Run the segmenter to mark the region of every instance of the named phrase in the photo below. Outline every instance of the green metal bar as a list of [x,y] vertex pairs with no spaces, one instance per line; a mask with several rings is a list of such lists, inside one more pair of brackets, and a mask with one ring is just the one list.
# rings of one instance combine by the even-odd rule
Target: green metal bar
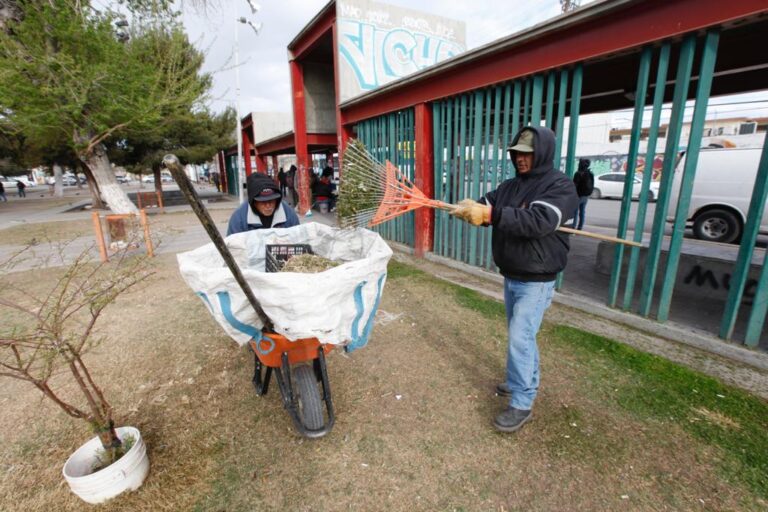
[[[474,93],[473,130],[472,148],[470,154],[472,155],[471,174],[472,179],[471,188],[471,198],[476,200],[479,196],[481,177],[482,142],[483,120],[483,106],[485,91],[479,90]],[[477,227],[469,230],[470,236],[469,263],[473,265],[477,265],[479,230]]]
[[[500,144],[504,144],[500,131],[502,100],[503,89],[501,85],[495,88],[492,135],[490,143],[493,147],[492,172],[491,185],[489,190],[494,190],[498,187],[501,170],[499,167]],[[492,267],[493,263],[491,247],[491,230],[486,228],[486,243],[488,248],[485,267],[489,269]]]
[[[453,135],[454,130],[452,112],[453,100],[445,100],[446,114],[446,129],[445,144],[446,152],[445,159],[446,163],[445,168],[445,201],[450,202],[454,201],[452,189],[453,183],[454,160]],[[444,238],[444,256],[450,256],[451,243],[452,225],[455,220],[452,216],[446,215],[446,223],[443,234]]]
[[658,321],[663,322],[667,321],[674,289],[691,198],[706,117],[706,113],[715,69],[719,39],[719,32],[714,30],[707,33],[704,40],[697,86],[695,104],[690,129],[685,163],[672,233],[669,245],[668,256],[665,272],[662,281],[662,285],[657,316]]
[[745,337],[745,343],[747,346],[754,347],[758,345],[768,309],[768,251],[764,259],[753,301],[753,305],[748,319]]
[[[648,201],[648,193],[653,174],[653,163],[655,159],[661,113],[663,102],[671,47],[670,43],[665,43],[660,50],[655,86],[652,115],[647,142],[645,165],[633,236],[634,241],[639,243],[643,240]],[[624,290],[623,310],[628,311],[631,307],[639,261],[640,249],[633,246],[630,251],[630,256]]]
[[530,121],[531,94],[532,84],[530,79],[526,79],[525,82],[522,123],[523,126],[528,126]]
[[[451,173],[452,185],[451,192],[453,196],[452,203],[459,203],[458,179],[460,162],[459,164],[460,155],[459,151],[460,145],[459,138],[460,98],[456,97],[453,101],[453,121],[451,129],[452,144],[451,145],[453,155],[451,160],[453,169]],[[462,223],[458,219],[452,218],[452,230],[451,247],[453,250],[453,259],[458,259],[458,226]]]
[[683,41],[680,50],[671,115],[667,132],[667,139],[661,179],[659,199],[656,204],[651,240],[647,253],[646,266],[640,300],[640,314],[647,317],[650,313],[661,251],[667,212],[670,198],[670,191],[673,181],[680,137],[684,118],[685,104],[689,87],[694,56],[696,39],[695,35],[689,35]]
[[[443,102],[432,102],[433,142],[433,182],[434,198],[442,198],[442,160],[443,156],[441,134],[442,136],[442,116]],[[435,217],[433,239],[433,252],[436,254],[441,254],[441,247],[442,241],[440,236],[443,223],[443,211],[435,210]]]
[[502,169],[502,180],[507,179],[511,165],[509,160],[506,155],[506,148],[508,147],[510,139],[510,111],[511,99],[512,85],[508,83],[504,87],[504,95],[502,129],[501,155]]
[[[572,179],[574,172],[574,157],[576,150],[576,146],[578,131],[578,124],[580,112],[580,104],[583,74],[583,69],[581,63],[574,68],[571,87],[571,106],[569,116],[569,130],[567,151],[566,168],[565,174]],[[561,289],[563,280],[563,274],[561,271],[556,278],[556,289]],[[566,214],[569,212],[562,212]]]
[[544,83],[543,76],[539,75],[533,76],[531,107],[531,125],[536,126],[541,126],[541,116],[543,96],[543,91]]
[[548,128],[553,129],[553,123],[554,103],[556,79],[556,71],[549,71],[547,78],[547,86],[546,109],[546,117],[545,121]]
[[[484,133],[482,145],[481,178],[481,187],[478,193],[475,197],[476,199],[484,196],[487,192],[490,177],[488,171],[490,166],[489,149],[491,143],[490,138],[491,136],[490,131],[492,100],[492,89],[488,89],[484,91],[485,99],[485,107],[483,113],[484,125]],[[486,266],[486,255],[490,252],[488,249],[488,229],[480,228],[478,234],[480,249],[478,257],[478,266]]]
[[[467,95],[461,95],[459,111],[459,164],[457,186],[457,201],[465,198],[465,190],[464,169],[466,158],[466,144],[467,112]],[[456,222],[457,234],[454,242],[459,252],[456,259],[463,260],[464,256],[463,246],[464,242],[464,229],[463,222]]]
[[746,222],[740,243],[736,266],[731,276],[729,292],[725,307],[719,335],[724,339],[728,339],[732,337],[739,309],[750,271],[753,253],[759,232],[762,217],[768,197],[768,134],[764,143],[762,153],[752,194]]
[[[510,134],[510,144],[521,128],[522,126],[520,122],[521,114],[522,84],[518,80],[514,85],[513,107],[512,116],[512,130]],[[514,171],[515,167],[511,159],[509,163],[510,167],[510,178]]]
[[[630,213],[636,165],[641,134],[645,102],[650,74],[652,47],[647,47],[642,50],[635,96],[635,105],[632,126],[624,188],[616,237],[623,239],[626,235]],[[624,244],[614,244],[614,259],[609,286],[608,306],[615,307],[618,292],[623,260]]]
[[557,119],[555,127],[556,137],[554,164],[557,169],[563,169],[561,161],[561,157],[563,136],[563,128],[565,115],[567,96],[569,72],[566,68],[560,72],[560,81],[558,97],[558,104]]

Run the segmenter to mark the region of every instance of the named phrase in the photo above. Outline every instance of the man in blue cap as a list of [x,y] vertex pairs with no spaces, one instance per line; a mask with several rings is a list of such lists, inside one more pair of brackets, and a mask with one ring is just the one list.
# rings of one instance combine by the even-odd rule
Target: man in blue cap
[[578,206],[578,198],[574,184],[567,176],[554,168],[555,134],[547,128],[530,126],[522,129],[514,139],[508,150],[517,173],[516,177],[505,181],[477,201],[465,198],[451,214],[475,226],[492,226],[492,251],[494,260],[504,278],[504,291],[508,325],[508,341],[506,379],[496,387],[496,393],[509,399],[508,407],[495,417],[494,422],[495,429],[504,432],[515,432],[532,418],[532,409],[539,387],[539,355],[536,338],[544,313],[551,303],[557,274],[565,268],[569,249],[568,235],[557,230]]
[[299,225],[299,219],[292,207],[282,202],[282,196],[275,182],[265,174],[253,173],[247,179],[247,188],[248,202],[240,205],[233,213],[229,221],[227,236],[233,234],[256,229],[275,228],[285,228]]

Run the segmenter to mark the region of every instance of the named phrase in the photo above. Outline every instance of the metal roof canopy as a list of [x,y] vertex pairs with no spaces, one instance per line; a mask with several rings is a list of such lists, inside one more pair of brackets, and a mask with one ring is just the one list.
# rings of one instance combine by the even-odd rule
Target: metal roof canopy
[[[722,29],[712,96],[768,89],[768,55],[764,51],[764,34],[768,33],[768,3],[764,0],[621,0],[603,0],[559,16],[526,30],[465,53],[341,104],[343,124],[351,124],[386,113],[510,80],[562,68],[581,62],[584,66],[581,114],[633,107],[640,48],[664,40],[679,39],[683,34],[715,27]],[[673,79],[668,82],[665,101],[671,101]],[[694,97],[696,87],[690,87],[689,97]],[[677,63],[673,58],[669,68],[674,70]]]

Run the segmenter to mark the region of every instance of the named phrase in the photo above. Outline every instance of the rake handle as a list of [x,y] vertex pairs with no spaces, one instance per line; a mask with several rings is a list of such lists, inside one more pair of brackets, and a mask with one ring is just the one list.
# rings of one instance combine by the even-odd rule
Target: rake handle
[[[558,231],[570,234],[583,236],[610,242],[617,243],[634,247],[643,247],[640,243],[628,240],[607,235],[574,229],[563,226],[559,226]],[[434,208],[450,211],[454,211],[460,206],[435,200],[424,206],[430,206]]]

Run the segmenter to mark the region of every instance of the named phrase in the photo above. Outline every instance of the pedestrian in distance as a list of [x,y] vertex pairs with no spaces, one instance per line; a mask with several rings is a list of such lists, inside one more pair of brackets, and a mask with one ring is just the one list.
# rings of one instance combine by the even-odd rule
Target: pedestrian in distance
[[22,181],[17,180],[17,184],[18,196],[21,198],[25,198],[26,194],[25,190],[26,186]]
[[4,201],[2,202],[7,202],[7,199],[4,186],[2,182],[0,182],[0,200]]
[[278,176],[278,180],[280,188],[280,192],[283,197],[285,197],[286,191],[286,173],[282,167],[279,168]]
[[532,410],[540,382],[539,355],[536,338],[544,313],[551,303],[557,274],[565,268],[569,249],[568,234],[557,231],[578,204],[578,197],[573,182],[554,168],[555,134],[546,127],[524,127],[516,136],[508,149],[509,155],[517,171],[517,176],[501,183],[497,189],[487,193],[477,202],[471,199],[462,200],[451,214],[476,226],[492,226],[492,252],[494,260],[504,278],[504,292],[508,331],[506,379],[496,387],[496,394],[509,399],[508,406],[496,416],[493,423],[496,429],[503,432],[515,432],[532,418]]
[[254,173],[248,176],[246,183],[248,202],[241,205],[233,212],[228,225],[227,236],[233,234],[251,230],[271,228],[285,228],[299,225],[299,219],[293,208],[283,202],[282,197],[273,180],[265,174],[259,173]]
[[589,198],[593,192],[594,188],[594,176],[590,169],[590,160],[585,158],[581,158],[578,165],[578,169],[573,178],[579,200],[579,204],[573,215],[573,221],[572,228],[582,230],[585,220],[585,216],[586,206]]

